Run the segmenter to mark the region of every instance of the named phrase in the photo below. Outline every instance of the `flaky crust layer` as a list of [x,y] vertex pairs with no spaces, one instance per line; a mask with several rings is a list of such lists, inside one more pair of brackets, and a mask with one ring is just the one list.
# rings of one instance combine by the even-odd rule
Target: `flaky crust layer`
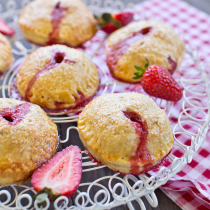
[[40,45],[47,45],[50,40],[49,39],[50,33],[53,33],[52,14],[53,10],[60,1],[60,7],[64,9],[59,25],[58,33],[53,36],[53,43],[64,43],[70,46],[74,47],[79,45],[90,39],[95,35],[96,31],[96,22],[93,16],[88,9],[81,0],[64,0],[54,1],[38,0],[34,0],[25,7],[21,13],[18,22],[26,39]]
[[7,70],[14,60],[11,49],[11,46],[9,42],[5,36],[0,33],[0,74],[2,74]]
[[12,125],[2,116],[2,110],[6,108],[10,108],[15,107],[21,104],[26,103],[10,99],[0,99],[0,185],[4,185],[9,184],[16,182],[27,180],[36,169],[51,158],[56,152],[58,147],[57,127],[55,124],[46,114],[39,106],[31,104],[29,112],[23,118],[18,124]]
[[110,35],[106,44],[106,51],[107,59],[113,59],[109,57],[111,56],[110,49],[116,44],[130,36],[132,34],[146,28],[151,28],[151,31],[136,40],[131,45],[126,51],[120,58],[117,62],[114,68],[109,66],[111,72],[116,79],[122,80],[126,82],[135,83],[141,80],[133,80],[135,70],[134,64],[143,68],[146,62],[145,58],[149,59],[150,65],[158,64],[162,66],[169,70],[173,67],[170,62],[170,59],[176,63],[177,65],[173,71],[176,71],[179,67],[183,59],[184,53],[184,43],[173,30],[171,27],[168,27],[161,23],[153,21],[137,21],[139,22],[134,22],[116,31]]
[[[173,145],[174,140],[170,123],[164,111],[157,106],[154,101],[147,96],[137,93],[120,93],[116,94],[106,94],[96,98],[88,104],[79,116],[78,127],[80,138],[84,145],[93,157],[100,162],[106,165],[114,171],[119,171],[122,173],[130,173],[131,169],[131,163],[130,158],[135,156],[139,143],[139,135],[136,133],[135,128],[132,123],[123,113],[125,110],[137,113],[148,126],[147,149],[152,158],[151,166],[153,166],[160,162],[170,151]],[[138,167],[136,174],[140,173],[145,170],[145,164],[139,161],[136,167]]]
[[[85,56],[81,51],[61,45],[52,45],[54,46],[43,47],[38,49],[28,56],[28,57],[21,67],[18,73],[17,78],[17,87],[19,92],[23,98],[25,98],[28,86],[31,80],[40,72],[49,65],[49,69],[41,74],[39,76],[30,89],[30,96],[28,100],[33,103],[40,105],[42,107],[50,109],[57,109],[56,104],[59,104],[59,109],[66,108],[75,107],[77,104],[77,100],[80,100],[82,94],[86,98],[94,96],[98,88],[99,84],[99,76],[96,68]],[[49,64],[55,57],[57,52],[64,55],[62,62],[54,65]]]

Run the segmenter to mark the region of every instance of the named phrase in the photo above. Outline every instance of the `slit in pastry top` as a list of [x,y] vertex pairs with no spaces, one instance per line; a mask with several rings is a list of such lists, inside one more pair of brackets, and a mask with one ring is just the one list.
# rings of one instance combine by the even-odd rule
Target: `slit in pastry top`
[[45,68],[40,69],[29,82],[26,89],[25,96],[25,98],[28,102],[31,96],[30,91],[37,79],[46,72],[51,70],[53,69],[62,63],[76,64],[76,61],[71,60],[67,59],[65,59],[65,53],[55,50],[52,52],[54,53],[54,57],[50,60],[48,62],[44,67]]
[[16,125],[20,123],[24,118],[27,113],[29,113],[30,109],[30,108],[32,104],[27,102],[28,103],[23,103],[18,105],[14,107],[8,108],[4,108],[1,113],[2,114],[0,114],[3,119],[7,121],[9,125]]
[[111,71],[113,71],[115,67],[116,66],[118,61],[122,56],[124,54],[125,54],[129,47],[137,41],[144,38],[146,36],[150,34],[153,28],[151,27],[147,27],[135,32],[134,32],[126,38],[122,40],[114,45],[108,48],[108,53],[109,55],[107,59],[107,63],[110,70]]

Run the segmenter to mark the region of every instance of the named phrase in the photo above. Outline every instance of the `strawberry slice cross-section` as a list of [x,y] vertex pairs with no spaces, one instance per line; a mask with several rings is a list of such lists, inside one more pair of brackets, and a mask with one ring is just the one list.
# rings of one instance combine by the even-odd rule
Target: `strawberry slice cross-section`
[[15,32],[4,20],[0,19],[0,32],[5,35],[11,36],[15,34]]
[[33,173],[31,183],[35,190],[40,193],[47,192],[50,200],[54,200],[60,195],[70,197],[74,195],[78,187],[81,180],[82,172],[82,157],[80,148],[77,146],[70,146],[59,152],[55,156]]

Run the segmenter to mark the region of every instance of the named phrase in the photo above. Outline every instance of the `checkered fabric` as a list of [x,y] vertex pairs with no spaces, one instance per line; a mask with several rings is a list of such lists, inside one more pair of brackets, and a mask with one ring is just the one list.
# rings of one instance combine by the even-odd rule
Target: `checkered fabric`
[[[132,10],[134,13],[136,19],[156,20],[163,22],[168,25],[173,27],[177,31],[183,31],[185,35],[185,39],[188,39],[191,45],[197,48],[205,57],[206,61],[210,63],[210,16],[203,12],[191,6],[185,2],[178,0],[149,0],[135,6]],[[185,166],[181,172],[177,174],[162,187],[163,192],[167,195],[183,209],[188,210],[205,210],[210,209],[210,133],[208,133],[206,140],[191,163]],[[104,45],[97,51],[96,55],[92,60],[95,65],[104,71],[104,75],[100,75],[102,85],[105,81],[105,77],[108,77],[109,81],[113,81],[106,63],[105,47]],[[99,30],[92,40],[85,43],[83,49],[79,48],[89,57],[97,48],[100,42],[106,37],[105,33]],[[181,105],[183,101],[175,102],[172,112],[170,116],[170,121],[173,128],[177,122],[177,117],[180,113],[182,109]],[[117,85],[115,92],[130,91],[143,92],[141,85],[128,85],[125,87]],[[188,136],[177,134],[176,138],[183,143],[189,146],[191,142]],[[182,126],[188,131],[197,132],[198,126],[186,123]],[[183,153],[174,146],[172,153],[178,157],[181,157]],[[105,88],[103,84],[98,93],[99,96]],[[200,112],[195,115],[200,119],[204,117]],[[111,92],[112,86],[108,86],[106,92]],[[171,163],[167,161],[163,164],[168,167]],[[194,66],[193,64],[192,68],[187,70],[193,72]],[[185,58],[183,63],[185,63]]]
[[[196,47],[205,57],[207,62],[210,63],[210,16],[203,12],[191,6],[185,2],[177,0],[153,0],[149,1],[145,1],[134,8],[141,19],[143,13],[143,19],[150,19],[155,17],[156,20],[163,21],[179,30],[183,30],[185,34],[185,38],[189,40],[190,44]],[[176,203],[183,209],[190,210],[205,210],[210,209],[210,137],[210,131],[207,135],[206,140],[201,147],[192,162],[184,167],[181,172],[175,175],[166,185],[162,186],[162,190]],[[170,121],[173,127],[177,122],[177,117],[181,109],[180,103],[176,103],[171,114]],[[177,139],[187,145],[191,145],[191,141],[188,136],[176,135]],[[195,125],[190,124],[186,124],[183,126],[186,130],[194,132],[198,129]],[[179,149],[173,148],[172,152],[176,157],[181,157],[183,153]],[[166,166],[170,163],[166,161]],[[202,119],[202,115],[198,117]]]
[[186,210],[208,210],[210,209],[210,205],[209,204],[205,202],[201,199],[197,197],[196,196],[188,187],[188,189],[184,189],[179,191],[176,191],[168,190],[164,188],[162,188],[162,191],[169,197],[178,205],[183,209]]
[[210,209],[210,152],[210,132],[208,132],[206,140],[201,147],[192,162],[186,165],[182,170],[182,171],[177,174],[163,186],[161,188],[166,194],[168,196],[182,208],[187,210],[202,209],[200,210]]
[[[184,38],[188,40],[190,44],[198,49],[200,53],[204,55],[208,63],[210,63],[210,16],[203,12],[191,6],[185,2],[178,0],[153,0],[149,1],[145,1],[142,3],[135,6],[133,10],[135,14],[135,19],[144,19],[155,20],[163,22],[167,25],[172,26],[179,34],[182,30],[184,33]],[[210,133],[208,133],[206,140],[199,150],[197,154],[190,164],[186,165],[181,172],[175,175],[166,185],[162,186],[162,190],[175,202],[182,208],[188,210],[203,210],[210,209]],[[114,81],[113,80],[105,63],[106,61],[106,56],[104,52],[104,44],[97,53],[96,58],[92,58],[94,62],[99,68],[103,68],[110,81]],[[96,49],[98,45],[105,36],[105,32],[99,31],[93,39],[85,44],[85,53],[90,54]],[[177,122],[177,119],[182,109],[181,105],[183,101],[175,102],[172,112],[170,116],[170,121],[173,128]],[[118,85],[115,92],[130,91],[143,92],[141,85],[129,85],[123,89],[123,87]],[[178,140],[187,145],[191,144],[190,136],[176,134],[175,136]],[[183,124],[183,128],[196,134],[198,128],[196,125],[188,123]],[[184,154],[182,151],[174,146],[172,152],[175,156],[180,157]],[[196,116],[199,119],[206,117],[201,113],[197,113]],[[188,73],[194,71],[194,64],[191,69],[187,69]],[[167,160],[164,165],[168,167],[171,163]],[[185,58],[183,62],[185,64],[186,60]],[[203,111],[207,113],[207,109]],[[176,131],[180,131],[178,127]],[[176,78],[177,74],[174,75]],[[103,80],[104,76],[101,77]],[[203,102],[205,105],[205,100]]]
[[136,6],[135,9],[139,15],[145,19],[151,19],[159,20],[163,21],[169,25],[173,26],[175,29],[182,30],[185,34],[186,39],[188,39],[192,45],[198,48],[200,52],[205,55],[209,62],[210,60],[210,41],[209,37],[210,31],[210,16],[207,14],[197,9],[185,2],[178,0],[153,0],[149,1],[146,1]]
[[[168,25],[173,27],[177,31],[183,31],[185,35],[185,39],[188,39],[190,44],[198,49],[205,57],[207,62],[210,63],[210,16],[199,10],[180,0],[149,0],[135,6],[132,10],[134,13],[136,19],[156,20],[163,22]],[[184,210],[206,210],[210,209],[210,132],[209,132],[205,141],[199,150],[197,154],[190,164],[187,165],[177,174],[163,186],[161,188],[166,194],[168,196]],[[102,85],[105,81],[105,77],[108,77],[109,81],[113,81],[107,66],[106,59],[104,44],[97,52],[95,57],[93,59],[94,64],[104,71],[104,75],[100,75]],[[105,32],[99,31],[92,39],[84,44],[84,49],[82,49],[88,57],[96,50],[99,44],[106,36]],[[175,102],[172,112],[170,116],[170,121],[173,128],[177,124],[177,119],[182,109],[181,105],[183,101]],[[115,92],[129,91],[141,92],[143,91],[141,85],[128,85],[125,87],[118,85],[115,90]],[[188,136],[177,134],[175,136],[178,140],[187,145],[191,145],[191,141]],[[195,125],[187,123],[183,124],[183,128],[193,133],[197,133],[198,127]],[[184,154],[182,151],[174,146],[172,152],[175,156],[180,157]],[[196,116],[199,119],[205,118],[204,117],[203,113],[197,113]],[[193,65],[185,71],[193,72],[195,66]],[[105,88],[103,84],[98,93],[99,96]],[[170,166],[170,161],[165,161],[164,166]],[[106,92],[111,92],[112,87],[108,86]],[[185,64],[186,60],[185,58],[183,62]],[[149,173],[155,173],[155,170]],[[207,109],[203,111],[207,113]]]

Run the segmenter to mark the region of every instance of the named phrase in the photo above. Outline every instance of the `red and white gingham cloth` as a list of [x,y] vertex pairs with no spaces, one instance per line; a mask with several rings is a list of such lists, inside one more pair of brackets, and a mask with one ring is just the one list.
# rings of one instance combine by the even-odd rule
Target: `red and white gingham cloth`
[[[173,27],[178,31],[184,31],[186,40],[187,38],[191,45],[198,48],[198,49],[205,57],[207,62],[210,63],[210,16],[199,10],[180,0],[148,0],[134,7],[135,18],[146,19],[160,20]],[[210,137],[210,133],[208,133],[206,140],[201,147],[195,157],[190,164],[186,165],[181,172],[175,175],[172,179],[168,181],[166,185],[162,186],[162,190],[176,203],[183,209],[188,210],[205,210],[210,209]],[[89,55],[96,48],[105,35],[103,32],[99,31],[93,39],[85,44],[85,50]],[[181,102],[174,103],[174,106],[169,119],[173,128],[177,122],[177,117],[181,111]],[[182,126],[189,131],[196,133],[199,128],[192,124],[186,124]],[[95,55],[106,62],[106,56],[104,52],[104,45]],[[142,92],[140,84],[135,86],[129,86],[124,90]],[[188,136],[187,138],[181,134],[178,139],[187,145],[190,145],[191,141]],[[99,61],[97,65],[106,70],[106,75],[112,80],[107,66]],[[179,150],[174,147],[172,153],[178,157],[183,155]],[[116,92],[121,92],[123,88],[117,87]],[[203,116],[199,114],[196,116],[202,118]],[[95,64],[97,63],[97,59],[95,59]],[[193,71],[193,67],[192,69],[189,71]]]
[[[135,9],[140,16],[142,14],[149,19],[154,16],[157,19],[162,20],[176,29],[184,31],[186,37],[192,45],[198,48],[201,53],[205,56],[207,62],[210,63],[210,16],[207,14],[193,7],[185,2],[178,0],[153,0],[149,1],[146,1],[136,6]],[[210,133],[208,133],[205,141],[199,150],[192,162],[184,167],[181,172],[177,174],[162,187],[163,192],[168,196],[183,209],[188,210],[205,210],[210,209]],[[176,117],[180,109],[180,105],[174,106],[170,119],[172,126],[177,122]],[[191,130],[198,129],[192,125],[185,125],[186,129]],[[190,140],[186,138],[183,142],[190,145]],[[176,150],[172,153],[179,156],[179,150]]]
[[[210,16],[199,10],[180,0],[148,0],[134,7],[135,18],[159,20],[164,22],[168,25],[172,26],[179,31],[184,31],[186,37],[189,41],[191,45],[197,47],[201,53],[205,56],[207,62],[210,63]],[[210,132],[209,132],[205,141],[199,150],[192,162],[184,167],[181,172],[177,174],[162,187],[162,191],[184,210],[205,210],[210,209]],[[106,76],[108,76],[110,81],[114,81],[106,65],[106,56],[104,52],[104,44],[97,53],[93,60],[94,63],[105,71]],[[83,49],[88,56],[98,47],[98,45],[105,36],[105,33],[99,31],[93,38],[92,40],[85,43]],[[181,101],[174,104],[172,112],[170,116],[170,121],[173,128],[177,122],[177,117],[182,109],[181,108]],[[189,131],[189,130],[196,134],[198,128],[194,125],[190,124],[185,124],[183,127]],[[128,86],[124,91],[136,91],[141,92],[142,90],[140,85],[136,85],[134,86]],[[178,140],[190,146],[190,139],[180,135]],[[183,155],[182,154],[179,149],[173,148],[172,153],[178,157]],[[122,87],[117,86],[115,92],[122,92]],[[101,81],[103,84],[104,77],[105,76],[101,75]],[[100,94],[105,87],[102,87],[98,94]],[[108,92],[111,91],[111,87],[108,87]],[[198,117],[203,117],[198,114]],[[101,59],[97,59],[98,56]],[[101,62],[102,59],[105,62]]]
[[[163,21],[168,25],[172,26],[179,31],[184,31],[186,37],[189,41],[191,45],[197,47],[201,53],[205,56],[207,62],[210,63],[210,16],[203,12],[180,0],[149,0],[135,6],[134,8],[135,18],[150,19]],[[165,185],[160,188],[177,204],[184,210],[210,210],[210,131],[207,135],[206,140],[201,147],[192,162],[184,167],[181,172],[172,177]],[[93,39],[84,44],[84,49],[85,53],[90,55],[98,46],[98,45],[105,36],[105,33],[99,31]],[[93,62],[105,71],[105,73],[111,81],[113,80],[105,63],[106,62],[106,56],[104,52],[104,46],[102,46],[95,56],[101,59],[93,58]],[[177,117],[182,109],[181,108],[181,102],[175,103],[170,117],[170,121],[173,128],[177,122]],[[194,125],[190,124],[186,124],[182,127],[195,133],[198,128]],[[133,91],[137,91],[141,92],[142,90],[140,85],[133,86],[129,86],[124,90]],[[190,145],[190,139],[180,135],[179,140],[188,145]],[[182,154],[179,149],[173,148],[172,153],[178,157],[183,155]],[[116,92],[121,92],[123,88],[117,87]],[[102,84],[105,76],[101,75]],[[204,116],[198,114],[199,118]],[[109,92],[112,87],[108,87]],[[101,62],[103,59],[105,62]],[[104,87],[100,88],[104,90]],[[102,91],[101,89],[98,94]]]
[[178,191],[166,190],[168,189],[162,188],[162,191],[169,197],[179,206],[183,209],[186,210],[208,210],[210,209],[210,205],[199,198],[198,198],[194,195],[190,189],[186,189]]

